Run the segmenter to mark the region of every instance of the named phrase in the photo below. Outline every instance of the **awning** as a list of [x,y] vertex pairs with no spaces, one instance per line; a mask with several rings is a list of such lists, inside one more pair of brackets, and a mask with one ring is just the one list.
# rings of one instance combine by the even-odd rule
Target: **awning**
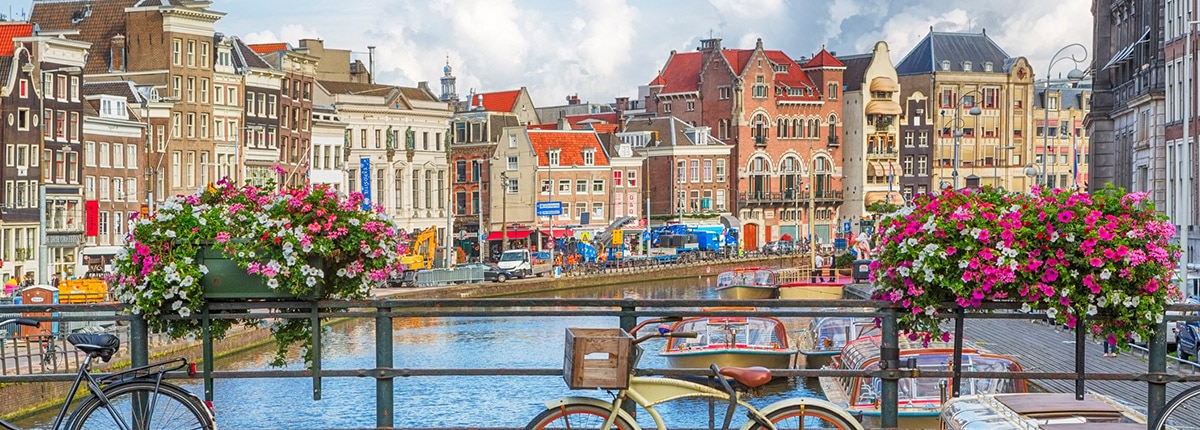
[[[566,237],[571,235],[570,230],[565,228],[555,228],[553,231],[553,237],[557,239]],[[549,230],[543,232],[548,235],[551,234]]]
[[1151,30],[1150,26],[1147,26],[1143,35],[1136,41],[1115,54],[1100,70],[1105,70],[1112,66],[1120,63],[1129,58],[1139,44],[1148,42]]
[[880,167],[879,163],[875,162],[867,163],[867,177],[882,176],[883,172]]
[[867,192],[865,196],[865,201],[867,205],[869,205],[878,201],[883,201],[894,204],[901,204],[905,202],[904,198],[900,193],[893,191],[890,192],[886,191],[874,191],[870,192]]
[[899,87],[895,81],[888,77],[875,77],[871,82],[869,88],[871,92],[899,92]]
[[[526,238],[534,232],[531,230],[515,230],[513,231],[507,231],[507,238],[511,240],[516,239],[522,239]],[[506,232],[498,231],[489,233],[486,237],[486,240],[490,241],[495,240],[503,240],[502,234]]]
[[868,114],[897,115],[902,114],[902,109],[896,102],[889,100],[877,100],[868,102],[864,112]]

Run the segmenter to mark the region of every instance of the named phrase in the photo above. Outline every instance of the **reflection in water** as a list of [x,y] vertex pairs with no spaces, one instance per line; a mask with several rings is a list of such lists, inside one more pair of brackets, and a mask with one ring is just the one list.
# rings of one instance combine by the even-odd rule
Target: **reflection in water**
[[[395,318],[394,323],[395,367],[419,369],[441,368],[561,368],[565,327],[617,327],[617,317],[463,317],[459,318]],[[544,408],[543,402],[567,395],[583,395],[608,399],[606,392],[569,391],[560,376],[478,376],[474,377],[413,377],[395,379],[395,419],[397,427],[521,427]],[[283,427],[297,429],[373,427],[375,422],[375,380],[367,378],[322,378],[322,401],[312,401],[312,379],[303,378],[282,379],[223,379],[215,381],[215,407],[220,427],[236,429],[270,429]],[[374,368],[374,323],[368,319],[357,319],[328,328],[322,353],[324,369]],[[532,295],[528,297],[591,298],[717,299],[710,280],[694,280],[615,286]],[[708,427],[708,403],[704,401],[680,401],[657,407],[671,427]],[[217,360],[218,370],[267,370],[274,345]],[[760,407],[790,397],[815,395],[818,391],[782,378],[768,386],[764,393],[750,402]],[[655,353],[664,345],[658,339],[646,342],[641,367],[666,368],[666,361]],[[17,424],[46,429],[52,416],[39,416]],[[203,393],[200,381],[181,381],[192,392]],[[288,369],[303,368],[294,356]],[[744,411],[739,411],[733,422],[744,422]],[[717,420],[721,420],[723,408],[718,405]],[[789,323],[792,331],[805,326]]]

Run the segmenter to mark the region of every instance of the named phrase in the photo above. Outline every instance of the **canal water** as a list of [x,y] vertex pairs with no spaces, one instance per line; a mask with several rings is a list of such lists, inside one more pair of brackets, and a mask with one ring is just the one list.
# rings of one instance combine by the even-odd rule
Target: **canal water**
[[[394,320],[395,368],[553,368],[562,367],[564,330],[568,327],[617,327],[617,317],[465,317],[457,318],[398,318]],[[395,426],[400,427],[522,427],[544,409],[543,402],[571,394],[610,399],[605,391],[570,391],[559,376],[470,376],[466,377],[413,377],[395,379]],[[323,400],[312,401],[310,378],[282,378],[278,379],[220,379],[215,382],[214,405],[219,426],[225,429],[306,429],[375,427],[375,380],[368,378],[323,378]],[[324,369],[370,368],[374,366],[374,320],[362,319],[331,326],[322,354]],[[527,297],[624,298],[683,299],[717,299],[709,278],[592,288],[547,294],[531,294]],[[675,401],[656,407],[671,428],[708,428],[709,406],[707,401]],[[791,397],[821,397],[815,381],[777,379],[750,402],[760,407]],[[217,360],[218,370],[266,370],[274,349],[272,345]],[[645,342],[641,368],[666,368],[666,361],[656,354],[664,341],[656,339]],[[53,413],[18,422],[30,428],[47,429]],[[204,391],[200,382],[184,381],[183,386],[199,395]],[[653,426],[647,413],[638,413],[642,426]],[[733,422],[744,422],[744,410],[739,409]],[[723,405],[716,405],[717,426],[721,421]],[[288,368],[303,368],[297,357]],[[787,328],[792,332],[805,327],[794,323]]]

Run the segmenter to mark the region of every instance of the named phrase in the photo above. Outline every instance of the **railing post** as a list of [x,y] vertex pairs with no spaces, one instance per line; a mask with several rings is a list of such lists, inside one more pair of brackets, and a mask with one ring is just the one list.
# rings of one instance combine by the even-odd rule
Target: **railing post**
[[314,301],[311,304],[310,326],[312,330],[312,346],[311,351],[312,359],[311,368],[313,383],[313,387],[312,392],[314,401],[321,399],[322,388],[321,383],[321,335],[322,327],[320,322],[318,302]]
[[211,318],[208,305],[205,305],[202,311],[202,325],[201,329],[203,363],[202,368],[205,400],[210,402],[214,400],[213,385],[214,354],[211,330]]
[[138,367],[148,365],[149,352],[148,349],[148,332],[146,320],[143,317],[139,316],[131,319],[130,326],[130,341],[131,363],[132,367]]
[[964,327],[965,311],[962,306],[958,306],[955,311],[954,332],[954,348],[952,362],[953,380],[950,398],[956,398],[961,396],[961,381],[963,345]]
[[[880,370],[895,372],[899,370],[899,340],[897,318],[895,308],[884,309],[885,313],[882,323],[880,354],[881,361]],[[882,428],[894,428],[898,426],[898,377],[885,375],[881,378],[880,409],[881,413],[880,424]]]
[[[1076,369],[1075,394],[1076,400],[1083,401],[1085,392],[1086,369],[1085,364],[1086,328],[1088,324],[1087,315],[1079,316],[1075,329],[1075,363]],[[1054,324],[1053,320],[1049,323]]]
[[376,370],[381,373],[376,376],[376,420],[378,428],[389,428],[394,427],[394,379],[389,376],[383,376],[383,371],[392,369],[394,365],[393,348],[393,322],[390,313],[392,308],[377,308],[377,314],[375,318],[376,332]]
[[1147,413],[1148,423],[1156,423],[1166,403],[1166,383],[1160,378],[1167,372],[1167,342],[1165,333],[1168,329],[1168,322],[1164,320],[1157,323],[1154,333],[1149,341],[1149,352],[1148,371],[1150,378],[1148,378]]
[[[619,318],[619,324],[621,329],[628,332],[634,329],[637,324],[637,317],[633,314],[636,310],[636,306],[631,305],[632,299],[625,298],[626,304],[621,307],[621,315]],[[635,416],[636,411],[634,402],[624,402],[621,407],[631,416]],[[630,333],[631,335],[636,336],[636,333]],[[636,366],[636,362],[630,365]]]

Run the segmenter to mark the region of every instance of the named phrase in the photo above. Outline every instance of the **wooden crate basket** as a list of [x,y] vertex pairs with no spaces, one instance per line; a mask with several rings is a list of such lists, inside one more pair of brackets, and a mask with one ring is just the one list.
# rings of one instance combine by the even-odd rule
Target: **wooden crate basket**
[[631,361],[632,344],[633,338],[621,329],[566,328],[566,335],[563,377],[568,386],[573,389],[623,389],[628,387]]

